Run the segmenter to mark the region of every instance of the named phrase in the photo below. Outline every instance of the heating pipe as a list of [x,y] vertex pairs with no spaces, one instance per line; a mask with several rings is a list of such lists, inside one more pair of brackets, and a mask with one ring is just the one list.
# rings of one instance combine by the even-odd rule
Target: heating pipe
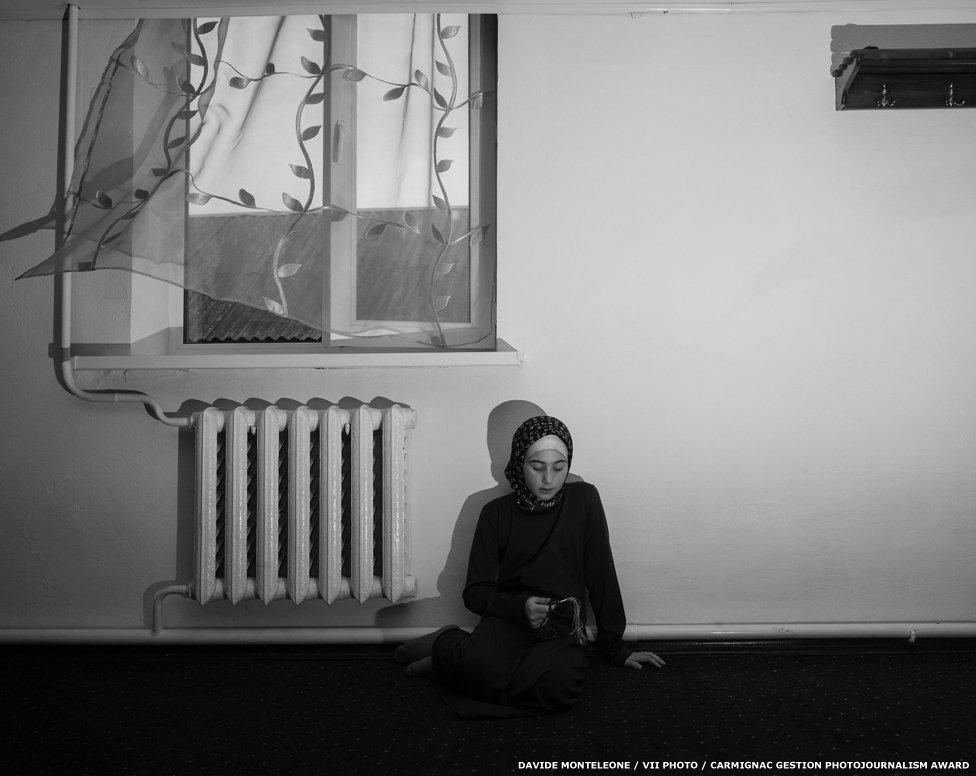
[[[148,395],[134,391],[92,391],[81,388],[76,383],[72,352],[71,329],[71,298],[72,280],[70,271],[55,272],[55,304],[57,348],[55,355],[57,380],[68,393],[85,401],[103,403],[138,403],[144,405],[151,415],[164,424],[177,427],[189,427],[192,421],[189,417],[177,418],[166,416],[157,401]],[[73,172],[76,113],[78,26],[79,7],[74,4],[67,4],[67,27],[63,143],[64,164],[60,190],[62,201],[61,226],[57,233],[57,248],[62,247],[67,237],[67,227],[72,200],[71,183]]]

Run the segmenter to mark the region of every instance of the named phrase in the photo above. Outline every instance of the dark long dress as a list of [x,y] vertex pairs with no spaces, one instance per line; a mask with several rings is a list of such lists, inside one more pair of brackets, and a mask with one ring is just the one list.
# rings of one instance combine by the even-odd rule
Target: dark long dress
[[584,482],[567,483],[561,503],[548,511],[533,513],[519,509],[512,494],[490,501],[482,510],[472,544],[463,599],[466,607],[483,618],[470,635],[459,629],[445,630],[435,641],[433,652],[434,671],[438,679],[473,698],[494,703],[548,711],[562,710],[575,703],[582,689],[586,660],[585,650],[566,627],[560,627],[555,638],[543,641],[528,623],[524,608],[527,597],[540,596],[556,599],[575,597],[581,604],[581,617],[585,624],[587,592],[595,614],[598,650],[613,664],[622,665],[631,652],[621,641],[626,621],[611,551],[605,514],[596,487]]

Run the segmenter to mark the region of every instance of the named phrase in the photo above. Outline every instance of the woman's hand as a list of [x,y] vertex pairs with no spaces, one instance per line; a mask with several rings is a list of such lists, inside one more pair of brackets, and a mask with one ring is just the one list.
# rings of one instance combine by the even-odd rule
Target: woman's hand
[[624,663],[626,667],[637,670],[642,670],[645,663],[659,668],[664,666],[665,662],[653,652],[645,651],[639,651],[631,654]]
[[549,599],[544,597],[534,596],[530,596],[525,603],[525,613],[529,624],[531,628],[536,629],[542,624],[549,611],[548,603]]

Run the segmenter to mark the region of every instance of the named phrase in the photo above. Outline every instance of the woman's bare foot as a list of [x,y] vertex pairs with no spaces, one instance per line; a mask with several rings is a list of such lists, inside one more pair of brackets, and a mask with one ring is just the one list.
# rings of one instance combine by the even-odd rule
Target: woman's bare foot
[[446,630],[458,627],[455,625],[448,625],[428,634],[411,640],[403,644],[395,650],[394,656],[397,663],[408,666],[417,661],[431,656],[434,642],[439,635]]
[[410,663],[405,670],[408,676],[418,677],[429,676],[433,673],[432,657],[427,657]]

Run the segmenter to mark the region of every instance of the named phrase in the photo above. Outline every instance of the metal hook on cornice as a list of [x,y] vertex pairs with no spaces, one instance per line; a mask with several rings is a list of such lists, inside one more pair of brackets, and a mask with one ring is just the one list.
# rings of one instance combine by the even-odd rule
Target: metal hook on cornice
[[954,83],[949,83],[947,98],[945,102],[946,106],[950,108],[960,107],[965,106],[966,100],[962,99],[958,101],[955,100],[954,89]]
[[893,98],[889,98],[888,93],[888,88],[886,83],[882,83],[879,98],[875,101],[875,105],[879,108],[890,108],[894,107],[896,100]]

